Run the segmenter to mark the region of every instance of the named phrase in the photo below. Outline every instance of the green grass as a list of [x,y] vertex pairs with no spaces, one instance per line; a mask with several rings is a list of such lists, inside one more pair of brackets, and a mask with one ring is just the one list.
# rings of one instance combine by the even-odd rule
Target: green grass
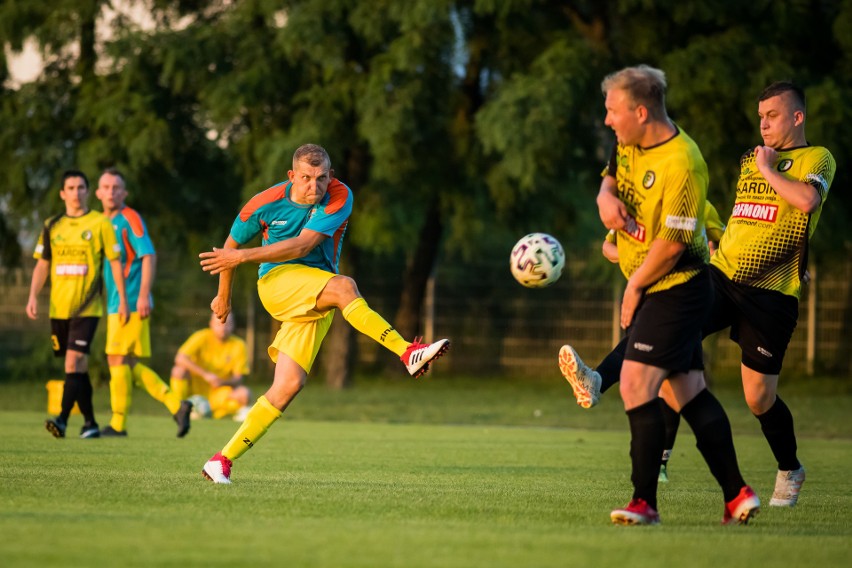
[[[44,384],[0,384],[0,451],[0,536],[3,566],[251,566],[334,567],[437,566],[444,567],[653,566],[682,564],[691,567],[737,565],[846,566],[852,550],[852,532],[848,518],[852,505],[852,437],[847,424],[852,398],[841,389],[823,396],[793,389],[786,398],[798,420],[801,458],[809,470],[800,506],[791,510],[766,507],[748,527],[720,527],[721,495],[694,447],[694,440],[685,425],[670,468],[672,481],[660,489],[661,527],[616,527],[609,524],[608,512],[630,499],[627,424],[616,393],[593,411],[583,411],[567,400],[566,386],[557,382],[436,378],[428,381],[364,380],[345,393],[330,392],[318,383],[309,386],[263,440],[235,464],[232,486],[214,486],[198,474],[203,462],[229,439],[237,425],[228,420],[195,422],[187,439],[174,439],[175,426],[163,409],[138,390],[128,439],[54,440],[43,429]],[[719,394],[732,417],[743,474],[767,502],[775,472],[771,454],[736,390]],[[105,387],[95,391],[101,423],[107,421]],[[81,419],[73,416],[68,433],[76,433]]]

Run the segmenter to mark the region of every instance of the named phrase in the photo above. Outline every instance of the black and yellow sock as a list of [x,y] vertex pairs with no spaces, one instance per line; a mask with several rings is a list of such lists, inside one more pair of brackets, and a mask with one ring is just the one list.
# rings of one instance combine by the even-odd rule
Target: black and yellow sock
[[704,389],[682,408],[681,414],[693,431],[696,439],[696,445],[723,491],[725,503],[734,499],[745,484],[739,468],[729,420],[721,404],[708,390]]
[[760,423],[762,431],[778,463],[778,469],[784,471],[792,471],[800,468],[801,464],[797,457],[797,442],[795,434],[793,416],[786,404],[777,396],[776,401],[768,411],[761,415],[755,415]]
[[63,390],[61,404],[61,411],[58,417],[59,420],[67,424],[68,420],[77,400],[77,394],[78,384],[77,380],[72,378],[70,373],[66,373],[66,377],[63,384]]
[[132,373],[130,367],[126,365],[110,366],[110,400],[112,415],[110,422],[110,426],[116,431],[121,432],[126,429],[126,422],[132,401]]
[[161,402],[167,407],[170,413],[174,415],[180,409],[181,398],[170,389],[155,371],[138,362],[133,369],[133,377],[142,384],[151,397]]
[[221,451],[222,455],[231,460],[236,460],[256,443],[267,431],[270,426],[283,414],[267,400],[265,396],[261,396],[249,412],[244,421],[232,438]]
[[659,400],[654,399],[642,405],[627,411],[631,434],[630,454],[632,465],[632,473],[631,478],[634,488],[633,498],[640,498],[645,500],[653,509],[657,510],[657,489],[659,469],[659,459],[663,450],[665,435],[665,427]]
[[[76,387],[76,401],[86,424],[96,424],[93,406],[93,390],[90,377],[87,371],[80,373],[66,373],[66,389],[69,382]],[[65,401],[63,396],[63,411],[64,413]]]
[[667,465],[672,454],[678,431],[680,422],[680,414],[665,403],[664,399],[660,399],[661,403],[661,407],[665,423],[665,430],[666,434],[664,450],[661,461],[661,465]]
[[410,344],[379,314],[370,308],[364,298],[357,298],[345,307],[342,311],[343,317],[358,331],[374,340],[399,356],[403,355]]

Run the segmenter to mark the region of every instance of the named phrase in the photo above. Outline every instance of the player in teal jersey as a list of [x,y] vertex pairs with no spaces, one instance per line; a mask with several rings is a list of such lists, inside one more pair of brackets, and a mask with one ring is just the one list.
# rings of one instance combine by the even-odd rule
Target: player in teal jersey
[[155,372],[137,359],[151,357],[149,317],[153,309],[152,285],[155,275],[155,250],[142,217],[133,209],[124,205],[127,194],[124,177],[117,169],[112,168],[104,171],[100,178],[96,194],[113,226],[121,249],[121,259],[130,314],[129,320],[123,325],[118,318],[118,293],[111,272],[104,270],[107,300],[107,330],[106,351],[110,372],[110,397],[112,413],[111,423],[101,430],[101,436],[122,437],[127,436],[126,421],[131,404],[133,383],[142,385],[152,397],[165,405],[178,424],[177,437],[184,437],[190,428],[191,403],[181,400]]
[[[276,185],[257,195],[246,204],[234,222],[224,248],[200,254],[204,271],[220,275],[218,294],[210,305],[213,311],[223,322],[230,312],[232,279],[235,267],[244,262],[260,262],[258,292],[265,309],[281,324],[278,334],[267,350],[275,365],[273,384],[252,408],[232,439],[203,466],[202,475],[216,483],[230,483],[231,464],[260,439],[305,385],[309,373],[336,309],[352,326],[399,356],[412,376],[417,377],[428,371],[430,363],[449,349],[449,340],[443,339],[430,344],[407,341],[362,298],[354,280],[338,273],[339,256],[353,202],[352,190],[334,177],[329,156],[321,146],[307,144],[298,148],[293,157],[293,169],[288,172],[288,181]],[[238,248],[258,235],[262,235],[262,246],[254,248]]]

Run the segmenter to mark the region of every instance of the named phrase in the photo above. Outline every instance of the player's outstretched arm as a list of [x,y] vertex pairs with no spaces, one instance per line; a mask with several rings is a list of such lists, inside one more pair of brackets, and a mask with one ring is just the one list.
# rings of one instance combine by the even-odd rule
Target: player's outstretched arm
[[[235,247],[228,247],[227,242],[224,248],[215,248],[211,251],[202,253],[198,256],[202,259],[200,263],[204,271],[214,274],[219,274],[226,270],[231,270],[244,263],[280,262],[302,258],[329,236],[307,229],[303,229],[298,236],[259,247],[239,249]],[[235,245],[239,246],[230,236],[228,241],[233,241]]]

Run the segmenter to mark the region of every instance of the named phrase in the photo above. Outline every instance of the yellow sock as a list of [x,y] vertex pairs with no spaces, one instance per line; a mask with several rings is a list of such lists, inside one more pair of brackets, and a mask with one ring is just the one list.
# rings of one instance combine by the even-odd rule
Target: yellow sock
[[410,344],[379,314],[370,308],[364,298],[358,298],[342,309],[342,315],[355,329],[371,338],[401,357]]
[[249,412],[246,418],[232,438],[221,451],[222,455],[232,460],[236,460],[249,449],[266,433],[268,429],[283,413],[272,405],[265,397],[261,396]]
[[190,397],[190,380],[171,377],[170,380],[170,389],[179,400],[184,400]]
[[171,414],[175,414],[179,410],[181,399],[174,393],[170,390],[169,386],[165,384],[155,371],[138,362],[133,369],[133,375],[135,379],[142,383],[147,392],[155,399],[163,403],[168,409]]
[[126,422],[127,414],[130,410],[132,393],[132,374],[129,365],[110,366],[110,399],[112,414],[110,425],[115,431],[124,431],[126,427]]
[[216,419],[222,418],[226,416],[235,414],[243,406],[240,402],[234,399],[227,399],[222,405],[213,412],[213,418]]

